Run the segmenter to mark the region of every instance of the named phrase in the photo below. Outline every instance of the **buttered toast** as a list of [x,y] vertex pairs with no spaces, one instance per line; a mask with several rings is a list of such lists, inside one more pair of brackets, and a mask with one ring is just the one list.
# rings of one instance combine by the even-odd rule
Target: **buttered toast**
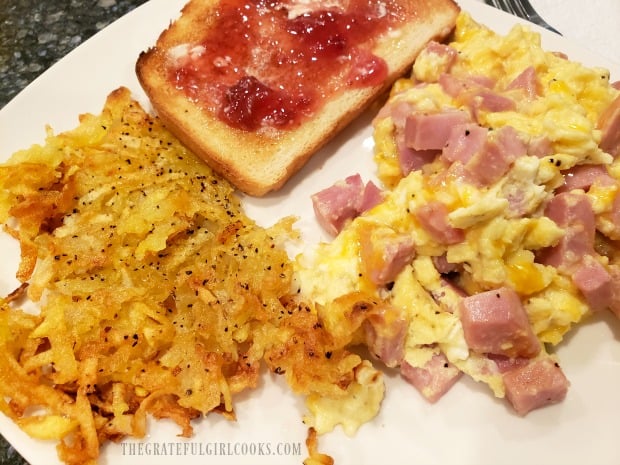
[[154,46],[140,54],[136,64],[137,76],[159,117],[188,147],[242,191],[258,197],[280,188],[322,146],[361,112],[399,77],[409,70],[417,54],[429,40],[446,37],[453,29],[460,8],[451,0],[190,0],[183,9],[179,18],[163,31]]

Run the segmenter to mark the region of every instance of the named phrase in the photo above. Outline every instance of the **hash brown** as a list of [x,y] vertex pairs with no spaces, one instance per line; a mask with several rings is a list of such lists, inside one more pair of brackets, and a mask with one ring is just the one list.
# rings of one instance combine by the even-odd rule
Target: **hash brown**
[[[49,130],[46,143],[18,152],[0,168],[0,219],[20,244],[22,259],[17,275],[23,285],[0,302],[0,410],[34,438],[57,440],[59,458],[67,464],[96,463],[102,443],[146,435],[147,416],[175,420],[185,438],[193,434],[192,421],[214,411],[234,421],[234,395],[257,386],[262,366],[283,375],[297,394],[338,400],[374,392],[383,384],[378,372],[370,376],[360,357],[343,349],[347,339],[332,337],[319,323],[316,311],[293,295],[292,266],[282,244],[283,238],[294,236],[290,217],[267,229],[259,227],[244,214],[230,184],[217,175],[176,140],[157,119],[146,114],[124,87],[111,92],[100,115],[82,114],[78,128],[56,135]],[[18,308],[27,296],[41,309],[29,313]]]

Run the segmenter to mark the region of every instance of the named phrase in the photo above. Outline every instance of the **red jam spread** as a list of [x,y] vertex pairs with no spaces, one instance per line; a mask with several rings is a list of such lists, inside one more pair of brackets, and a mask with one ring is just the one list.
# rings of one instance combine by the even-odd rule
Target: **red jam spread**
[[[264,126],[285,129],[294,128],[319,108],[327,98],[346,88],[378,85],[386,78],[388,71],[385,61],[371,52],[374,43],[373,38],[404,21],[404,13],[390,0],[340,0],[341,6],[332,1],[303,2],[295,0],[222,0],[215,14],[216,25],[210,27],[200,43],[184,45],[172,55],[171,77],[174,85],[232,127],[254,132]],[[299,6],[305,9],[295,11]]]

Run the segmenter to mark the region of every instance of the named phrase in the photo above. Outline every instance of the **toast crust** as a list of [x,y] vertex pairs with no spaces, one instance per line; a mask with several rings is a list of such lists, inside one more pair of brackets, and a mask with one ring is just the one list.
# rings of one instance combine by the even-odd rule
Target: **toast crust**
[[175,47],[183,44],[200,43],[203,32],[214,25],[214,14],[220,0],[191,0],[183,9],[179,18],[162,33],[154,46],[141,53],[136,64],[136,74],[154,109],[165,124],[184,144],[240,190],[252,196],[262,196],[271,191],[280,189],[292,175],[305,165],[309,158],[363,111],[376,98],[387,90],[397,78],[409,71],[416,56],[428,41],[446,38],[454,26],[460,8],[451,0],[397,0],[408,8],[407,20],[401,27],[392,30],[375,40],[372,53],[384,59],[388,67],[387,78],[378,85],[363,87],[345,87],[327,98],[313,114],[295,127],[286,129],[271,128],[267,130],[249,131],[229,126],[215,113],[190,100],[182,89],[177,89],[169,79],[169,52]]

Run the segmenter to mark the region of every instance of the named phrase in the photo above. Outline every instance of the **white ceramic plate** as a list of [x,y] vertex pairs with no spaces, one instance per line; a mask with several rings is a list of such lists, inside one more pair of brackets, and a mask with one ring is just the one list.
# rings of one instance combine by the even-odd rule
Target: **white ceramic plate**
[[[578,328],[557,350],[572,386],[564,403],[530,413],[525,419],[514,415],[505,402],[494,398],[487,387],[464,378],[436,405],[428,405],[413,388],[397,377],[387,378],[387,393],[380,415],[350,439],[340,429],[320,438],[320,449],[334,457],[337,465],[394,464],[429,465],[520,465],[524,463],[554,465],[617,465],[620,461],[618,434],[620,424],[620,322],[608,315]],[[50,124],[57,132],[77,126],[79,113],[99,112],[108,93],[120,85],[128,86],[140,102],[150,108],[133,72],[138,53],[154,43],[159,34],[179,12],[185,0],[152,0],[114,23],[61,60],[0,111],[0,159],[5,159],[16,150],[43,141],[45,124]],[[292,395],[281,379],[266,374],[261,387],[236,399],[237,423],[231,423],[214,414],[196,424],[194,439],[185,442],[176,436],[179,428],[168,422],[153,422],[144,441],[109,444],[102,449],[101,464],[199,464],[261,465],[300,464],[305,457],[305,428],[300,419],[305,411],[302,400]],[[367,179],[373,176],[372,143],[369,124],[372,115],[365,115],[322,151],[281,192],[262,199],[246,199],[247,212],[266,225],[287,214],[301,215],[304,235],[309,242],[324,238],[314,221],[308,195],[357,170]],[[0,416],[0,432],[33,465],[58,464],[54,443],[31,440],[6,418]],[[540,29],[546,49],[562,51],[584,64],[609,67],[615,80],[620,78],[620,70],[576,45]],[[461,0],[461,7],[476,19],[500,32],[505,32],[518,20],[474,0]],[[18,258],[17,244],[0,235],[3,260],[0,266],[0,292],[5,293],[15,288],[14,274]]]

